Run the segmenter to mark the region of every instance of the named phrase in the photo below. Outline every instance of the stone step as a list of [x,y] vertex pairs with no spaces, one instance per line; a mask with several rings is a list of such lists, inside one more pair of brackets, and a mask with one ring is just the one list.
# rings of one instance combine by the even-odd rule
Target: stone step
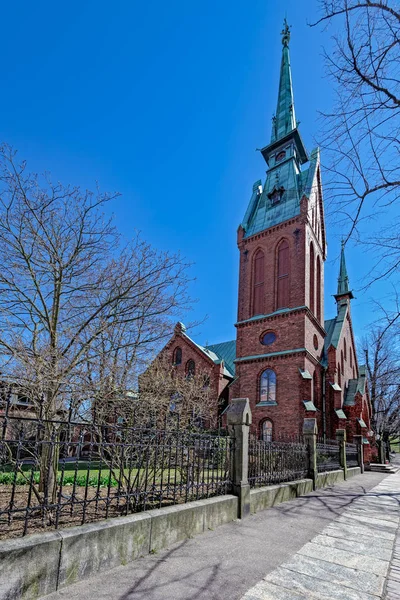
[[384,472],[390,474],[398,473],[399,467],[396,467],[392,465],[383,464],[371,463],[369,466],[368,470],[370,470],[376,472]]

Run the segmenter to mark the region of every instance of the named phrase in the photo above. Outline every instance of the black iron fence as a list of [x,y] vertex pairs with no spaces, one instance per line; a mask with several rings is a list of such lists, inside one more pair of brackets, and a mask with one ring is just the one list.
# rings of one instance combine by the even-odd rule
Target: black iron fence
[[46,528],[56,528],[176,504],[231,492],[230,470],[232,457],[233,440],[223,431],[211,432],[181,429],[176,421],[165,423],[165,427],[131,427],[115,424],[101,425],[56,421],[3,415],[0,420],[3,426],[0,432],[0,536],[24,535]]
[[[235,439],[233,427],[229,435],[227,430],[209,431],[187,427],[182,428],[176,415],[165,419],[162,427],[153,424],[129,426],[114,419],[112,423],[102,424],[67,421],[48,421],[42,418],[36,418],[30,408],[3,411],[0,405],[0,538],[23,535],[43,530],[81,524],[107,518],[229,493],[233,491],[233,475],[236,479],[238,465],[234,465],[235,444],[241,443],[241,436]],[[248,469],[245,473],[252,488],[307,478],[312,472],[312,455],[309,444],[315,445],[315,438],[284,439],[275,441],[263,441],[250,434],[248,446]],[[341,469],[340,444],[337,440],[316,440],[317,471],[323,472]],[[347,466],[358,466],[357,445],[346,444]]]
[[346,461],[347,467],[356,467],[359,465],[358,446],[355,444],[346,443]]
[[341,469],[340,454],[340,442],[336,440],[328,440],[324,441],[320,440],[316,442],[317,468],[318,472],[324,472]]
[[249,443],[249,457],[248,478],[251,487],[256,487],[270,485],[277,483],[299,479],[307,477],[308,471],[308,449],[306,444],[302,440],[294,441],[279,441],[269,442],[257,439],[255,436],[250,436]]

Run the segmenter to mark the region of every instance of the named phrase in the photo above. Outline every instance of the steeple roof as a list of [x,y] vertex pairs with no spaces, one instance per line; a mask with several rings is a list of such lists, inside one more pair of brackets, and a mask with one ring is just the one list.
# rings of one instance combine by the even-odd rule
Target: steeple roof
[[264,186],[258,180],[253,187],[253,192],[244,218],[241,225],[244,230],[244,236],[248,237],[294,217],[300,214],[300,202],[303,195],[310,196],[314,184],[319,162],[319,154],[316,150],[311,156],[311,162],[309,167],[306,171],[302,171],[301,166],[308,162],[309,158],[297,127],[295,112],[289,50],[290,34],[290,28],[285,18],[282,34],[282,54],[277,106],[276,113],[273,119],[272,133],[270,143],[260,150],[269,168]]
[[293,91],[290,62],[289,46],[290,38],[290,28],[285,18],[284,23],[284,27],[282,31],[282,43],[283,45],[282,54],[278,98],[276,112],[273,121],[271,139],[271,143],[283,138],[289,133],[297,127],[296,123]]
[[341,254],[340,264],[340,268],[338,280],[337,294],[335,296],[336,299],[339,299],[344,296],[349,296],[350,300],[354,297],[352,292],[349,288],[349,279],[347,271],[346,263],[345,258],[345,243],[346,242],[342,241]]

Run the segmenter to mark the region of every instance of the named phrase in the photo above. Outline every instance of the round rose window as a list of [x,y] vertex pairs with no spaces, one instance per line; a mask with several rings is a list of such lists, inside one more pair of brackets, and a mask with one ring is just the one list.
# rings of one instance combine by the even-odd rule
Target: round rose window
[[266,345],[270,345],[275,342],[276,338],[276,334],[272,331],[267,331],[261,335],[260,340],[261,344]]

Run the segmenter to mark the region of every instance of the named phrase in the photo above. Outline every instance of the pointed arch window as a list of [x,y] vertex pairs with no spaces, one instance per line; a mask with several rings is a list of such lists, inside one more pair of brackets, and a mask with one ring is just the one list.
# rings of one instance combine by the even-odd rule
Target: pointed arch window
[[315,256],[313,243],[311,241],[310,248],[310,280],[309,278],[310,288],[309,296],[310,298],[310,309],[314,314],[315,310]]
[[346,339],[344,339],[344,348],[343,346],[344,352],[344,360],[347,361],[347,346]]
[[175,365],[176,366],[181,364],[182,362],[182,350],[180,347],[176,347],[178,348],[175,348],[173,358],[173,365]]
[[287,241],[283,240],[279,245],[277,249],[277,309],[289,307],[289,274],[290,264],[289,245]]
[[263,421],[262,421],[260,425],[260,437],[262,441],[268,442],[272,442],[273,438],[273,424],[271,420],[267,419]]
[[186,366],[186,376],[189,377],[193,377],[195,374],[195,364],[194,360],[191,359],[187,361]]
[[276,373],[271,369],[265,369],[261,374],[260,378],[259,401],[261,403],[276,403],[276,381],[277,383]]
[[317,318],[320,323],[321,322],[322,310],[322,304],[321,273],[321,261],[319,255],[317,257],[317,277],[316,286],[317,284],[316,296],[317,308],[316,306]]
[[338,364],[337,370],[338,378],[338,383],[340,387],[341,385],[341,370],[339,362]]
[[343,376],[344,374],[344,357],[343,350],[341,350],[341,369]]
[[264,314],[264,253],[262,250],[258,250],[255,255],[254,259],[253,268],[253,315]]

